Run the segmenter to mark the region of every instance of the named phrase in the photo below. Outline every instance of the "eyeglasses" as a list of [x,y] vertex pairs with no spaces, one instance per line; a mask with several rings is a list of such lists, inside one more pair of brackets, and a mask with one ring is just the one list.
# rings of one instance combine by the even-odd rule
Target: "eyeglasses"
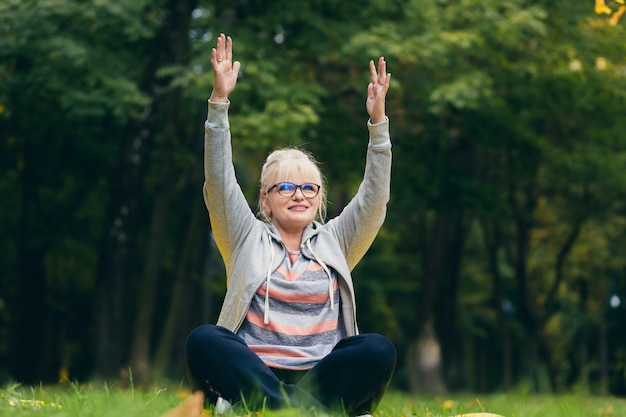
[[267,193],[271,192],[275,188],[280,196],[285,197],[293,197],[298,189],[299,188],[305,198],[313,198],[317,196],[320,190],[321,186],[317,184],[311,183],[307,183],[299,185],[289,182],[281,182],[276,184],[275,184],[268,189]]

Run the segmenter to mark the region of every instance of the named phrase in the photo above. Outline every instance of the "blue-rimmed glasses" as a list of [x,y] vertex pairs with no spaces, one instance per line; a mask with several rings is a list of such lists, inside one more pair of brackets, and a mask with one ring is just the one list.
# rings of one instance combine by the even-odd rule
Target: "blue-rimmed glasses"
[[299,188],[305,198],[313,198],[317,196],[320,190],[321,186],[317,184],[311,183],[306,183],[298,185],[290,182],[279,182],[270,187],[267,191],[267,193],[271,192],[275,188],[280,196],[289,198],[293,197]]

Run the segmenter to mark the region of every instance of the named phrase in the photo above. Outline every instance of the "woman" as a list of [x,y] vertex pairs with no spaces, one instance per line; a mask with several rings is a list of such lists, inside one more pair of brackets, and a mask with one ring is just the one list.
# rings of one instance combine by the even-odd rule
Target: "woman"
[[187,373],[192,388],[202,390],[209,400],[217,403],[218,413],[222,406],[238,403],[250,409],[293,407],[331,411],[341,410],[352,416],[369,416],[379,403],[390,381],[395,366],[396,352],[392,342],[379,334],[359,334],[356,319],[356,307],[351,271],[372,243],[384,219],[389,193],[391,150],[388,119],[385,114],[385,99],[391,75],[387,73],[384,58],[379,58],[377,66],[371,61],[366,107],[370,118],[367,125],[370,135],[364,179],[356,195],[339,216],[324,224],[326,192],[317,163],[309,154],[296,149],[281,149],[269,155],[261,171],[258,219],[251,211],[235,178],[228,118],[229,96],[236,86],[240,63],[232,60],[232,39],[221,34],[212,53],[211,63],[215,74],[215,83],[208,105],[208,116],[205,125],[205,182],[203,191],[215,238],[226,267],[227,290],[217,325],[203,325],[192,331],[187,340]]

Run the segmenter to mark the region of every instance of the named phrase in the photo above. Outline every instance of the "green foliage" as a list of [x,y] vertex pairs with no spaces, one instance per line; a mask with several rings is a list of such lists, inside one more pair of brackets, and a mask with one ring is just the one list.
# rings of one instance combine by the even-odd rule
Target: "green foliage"
[[[391,93],[400,96],[390,107],[394,138],[394,185],[387,227],[397,230],[396,262],[432,263],[429,252],[436,240],[433,218],[457,219],[469,226],[479,219],[483,226],[503,234],[496,255],[503,293],[493,293],[493,271],[484,261],[483,242],[472,237],[465,246],[460,277],[438,275],[436,296],[444,306],[456,305],[454,327],[444,317],[451,309],[433,310],[446,357],[459,357],[466,354],[453,347],[478,335],[475,354],[478,360],[480,346],[498,334],[498,309],[502,301],[512,301],[518,324],[522,324],[525,307],[540,320],[535,324],[508,329],[520,343],[536,343],[530,327],[550,318],[568,295],[560,291],[571,284],[571,291],[577,292],[577,279],[568,274],[575,256],[565,256],[566,283],[560,280],[563,259],[557,258],[570,234],[589,219],[621,211],[621,199],[613,198],[623,193],[623,140],[612,133],[615,122],[623,117],[622,76],[610,69],[616,47],[604,26],[593,26],[583,11],[552,3],[544,7],[523,2],[461,1],[454,4],[418,1],[405,3],[405,20],[381,24],[353,37],[349,48],[365,48],[393,40],[385,53],[388,61],[401,63],[399,72],[391,65],[397,89]],[[585,326],[587,314],[585,310],[556,327]],[[551,333],[552,326],[544,334],[556,344],[562,336],[573,342],[579,335]],[[393,279],[406,280],[406,273],[398,277],[396,272],[420,269],[396,267],[389,271]],[[554,351],[562,367],[573,344],[566,349]],[[400,327],[409,328],[416,318],[414,314],[399,313],[408,321]],[[541,211],[549,206],[554,222],[547,225]],[[529,240],[516,247],[525,232],[530,233]],[[576,244],[586,245],[579,235],[573,234]],[[526,222],[528,229],[516,229],[517,222]],[[558,302],[548,296],[555,286]],[[427,271],[423,268],[413,278],[419,280]],[[450,263],[452,253],[446,252],[443,263]],[[418,300],[423,288],[413,288]],[[404,260],[403,252],[414,254]],[[528,275],[519,271],[522,263]],[[454,287],[460,292],[445,292]]]
[[[148,18],[138,19],[133,17],[145,10],[144,2],[97,2],[89,5],[83,2],[63,1],[34,2],[28,1],[7,1],[0,6],[2,28],[2,69],[0,73],[4,75],[0,97],[9,98],[18,92],[32,96],[30,104],[43,106],[45,110],[34,108],[27,113],[52,116],[57,109],[63,112],[65,118],[100,117],[111,111],[121,122],[138,116],[147,102],[135,83],[127,78],[137,72],[139,62],[131,49],[141,47],[142,40],[152,34],[155,22]],[[14,107],[10,102],[4,102],[5,111],[14,117],[24,113],[26,109]]]

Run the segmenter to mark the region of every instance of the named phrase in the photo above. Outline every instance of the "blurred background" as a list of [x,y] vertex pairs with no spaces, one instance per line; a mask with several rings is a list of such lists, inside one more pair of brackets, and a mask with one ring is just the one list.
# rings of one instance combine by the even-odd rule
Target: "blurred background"
[[593,1],[511,0],[236,0],[39,0],[0,0],[0,347],[0,383],[26,383],[132,379],[136,385],[162,380],[183,381],[185,337],[196,325],[215,322],[225,289],[224,266],[211,238],[211,227],[202,197],[203,124],[213,80],[209,54],[219,32],[234,37],[234,57],[244,65],[230,109],[236,172],[252,208],[256,206],[258,174],[266,154],[277,147],[296,145],[311,150],[322,163],[329,190],[329,218],[337,214],[355,192],[363,171],[367,139],[365,102],[369,60],[384,54],[393,77],[387,103],[394,151],[392,193],[387,219],[373,247],[354,271],[361,331],[386,333],[398,347],[399,363],[393,382],[396,389],[425,393],[460,391],[486,392],[524,387],[535,392],[581,391],[626,396],[626,23],[595,12]]

